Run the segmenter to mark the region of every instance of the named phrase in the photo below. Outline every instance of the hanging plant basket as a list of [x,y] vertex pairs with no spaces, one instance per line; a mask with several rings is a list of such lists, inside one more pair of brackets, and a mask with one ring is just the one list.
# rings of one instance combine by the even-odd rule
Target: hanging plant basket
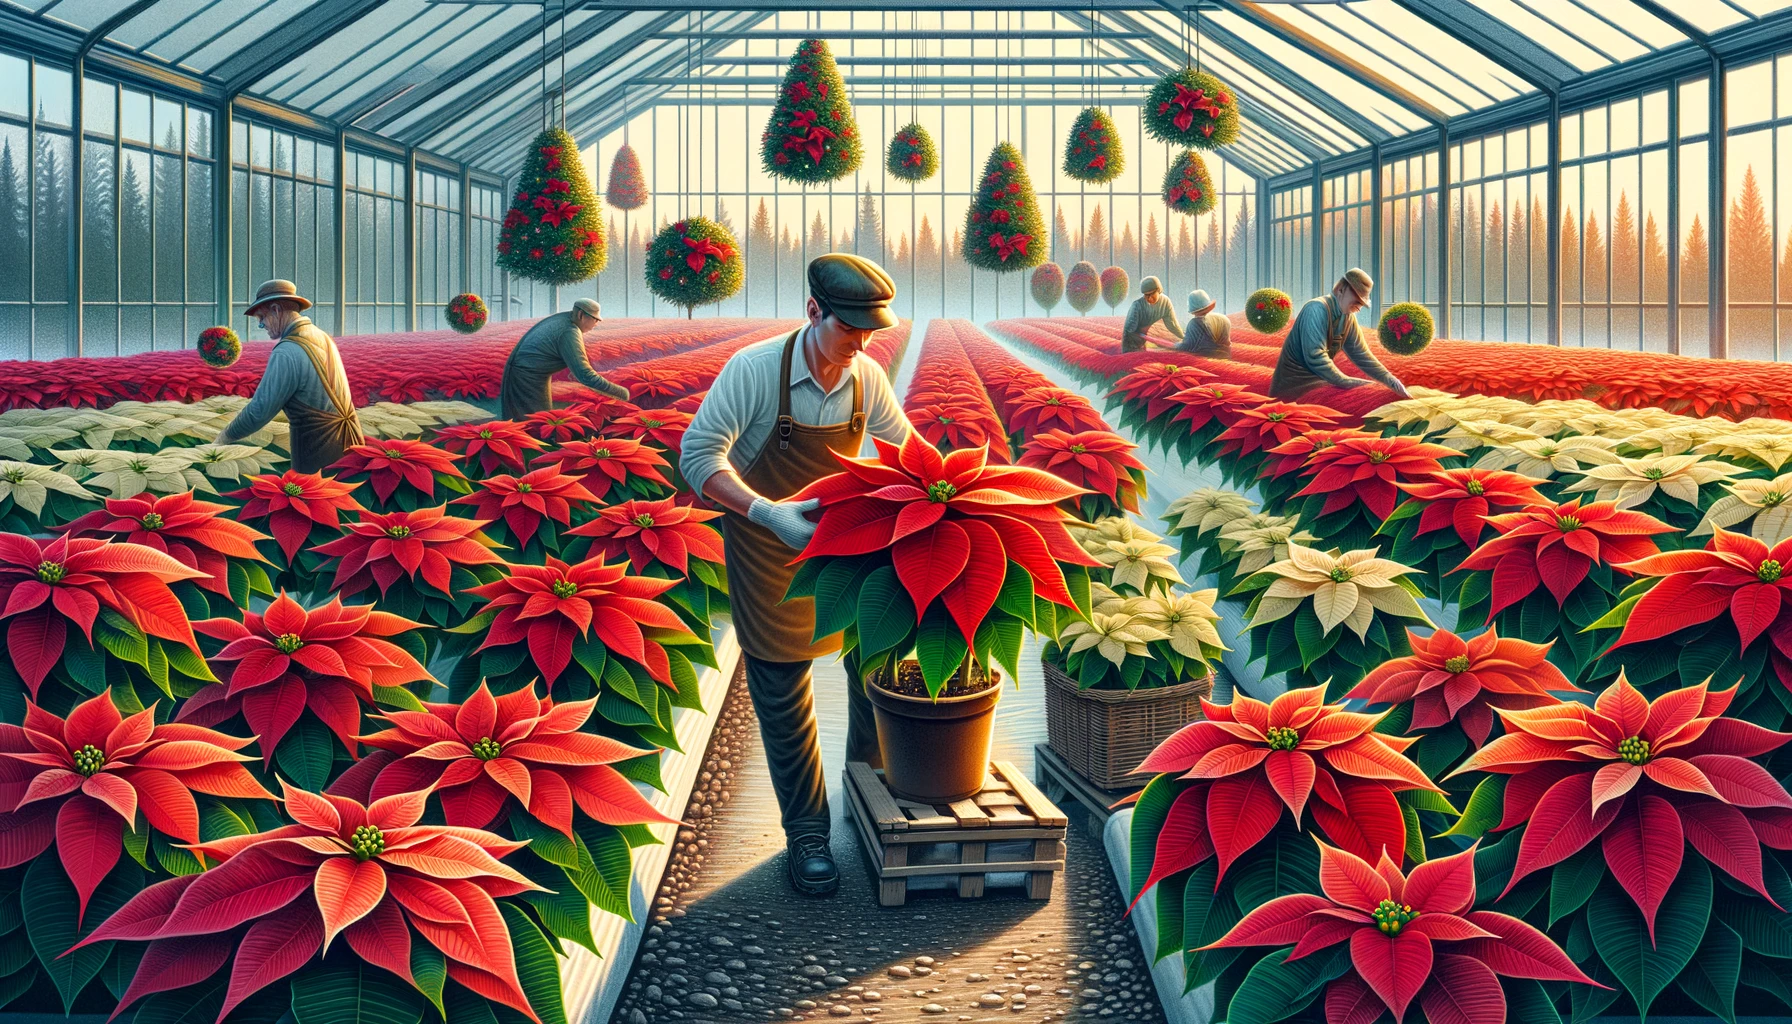
[[1188,67],[1164,77],[1150,90],[1144,110],[1144,129],[1151,137],[1170,144],[1209,150],[1236,142],[1239,130],[1239,116],[1235,94],[1213,76]]
[[239,337],[234,330],[226,326],[215,326],[205,329],[200,333],[197,344],[198,352],[205,363],[216,368],[226,368],[237,362],[241,355],[242,345]]
[[1130,279],[1125,269],[1116,265],[1102,270],[1100,276],[1101,295],[1104,302],[1112,309],[1116,309],[1130,295]]
[[1415,355],[1424,350],[1434,338],[1434,320],[1425,306],[1416,303],[1404,302],[1392,305],[1385,310],[1379,323],[1378,333],[1381,346],[1390,353],[1403,356]]
[[626,211],[639,209],[646,205],[650,198],[650,193],[636,152],[631,145],[625,143],[615,152],[610,169],[606,199],[611,207]]
[[899,129],[893,136],[889,145],[887,159],[887,170],[892,176],[904,181],[917,182],[929,179],[937,173],[939,163],[937,150],[931,137],[924,127],[917,123],[911,123]]
[[975,199],[967,211],[963,241],[963,256],[973,267],[998,272],[1007,272],[1030,269],[1046,261],[1049,255],[1040,210],[1021,154],[1011,143],[1003,142],[996,145],[985,163]]
[[454,297],[446,308],[446,319],[450,327],[459,333],[470,334],[479,330],[487,323],[489,315],[488,306],[478,294],[464,293]]
[[1065,146],[1063,173],[1072,179],[1086,183],[1103,184],[1116,179],[1125,170],[1125,161],[1118,131],[1107,112],[1097,107],[1087,107],[1079,113],[1072,125]]
[[1247,321],[1252,328],[1263,334],[1276,334],[1286,327],[1292,315],[1292,301],[1288,294],[1278,289],[1266,287],[1253,292],[1247,300],[1245,309]]
[[605,269],[608,254],[601,204],[585,171],[575,137],[557,126],[541,132],[533,142],[497,244],[497,266],[523,278],[551,285],[564,285],[586,280]]
[[1069,304],[1080,313],[1085,314],[1094,307],[1100,298],[1102,285],[1100,272],[1090,261],[1078,261],[1071,269],[1066,279],[1065,291]]
[[1191,149],[1184,151],[1168,168],[1163,183],[1162,195],[1168,208],[1173,212],[1192,216],[1206,214],[1215,208],[1216,198],[1210,174],[1200,153]]
[[860,168],[862,145],[844,84],[827,44],[817,38],[802,42],[791,57],[776,103],[762,135],[762,160],[765,171],[774,178],[805,184],[817,184],[842,179]]
[[1064,298],[1066,282],[1065,273],[1062,267],[1054,262],[1047,262],[1035,269],[1031,277],[1030,284],[1031,295],[1048,313]]
[[745,276],[737,242],[728,229],[705,217],[692,216],[662,229],[649,246],[644,265],[645,279],[650,290],[660,299],[687,310],[726,299],[738,291]]

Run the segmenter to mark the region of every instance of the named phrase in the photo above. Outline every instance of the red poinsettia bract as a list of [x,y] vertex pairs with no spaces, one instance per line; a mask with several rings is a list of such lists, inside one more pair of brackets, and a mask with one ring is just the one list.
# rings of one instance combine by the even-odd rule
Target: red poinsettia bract
[[46,542],[15,534],[0,534],[0,620],[7,620],[7,654],[35,700],[40,686],[65,652],[68,622],[78,625],[91,643],[93,625],[103,607],[121,614],[146,634],[183,644],[196,654],[200,652],[185,610],[168,584],[207,575],[150,546],[65,535]]
[[1481,544],[1463,560],[1457,570],[1492,570],[1492,598],[1489,620],[1544,585],[1561,606],[1598,561],[1617,566],[1659,553],[1650,536],[1673,531],[1673,527],[1642,512],[1617,508],[1613,502],[1582,503],[1576,499],[1559,505],[1536,504],[1517,512],[1487,516],[1498,535]]
[[1153,882],[1218,854],[1219,875],[1275,828],[1285,804],[1297,824],[1309,806],[1319,828],[1337,844],[1363,857],[1377,856],[1383,848],[1405,849],[1404,815],[1393,793],[1416,789],[1441,792],[1403,752],[1416,740],[1373,732],[1383,716],[1346,711],[1341,704],[1325,705],[1322,686],[1287,691],[1268,705],[1239,693],[1230,705],[1203,704],[1206,717],[1179,730],[1157,747],[1135,771],[1139,773],[1179,773],[1181,778],[1203,782],[1180,792],[1168,811],[1152,872]]
[[333,531],[341,528],[341,513],[362,511],[362,507],[351,494],[360,484],[345,484],[319,474],[303,474],[289,470],[279,475],[270,474],[251,477],[247,488],[229,493],[228,497],[244,499],[239,521],[268,520],[268,530],[276,538],[289,563],[306,543],[314,526],[321,525]]
[[1008,439],[1001,425],[987,409],[978,409],[961,396],[952,396],[943,401],[931,402],[909,408],[906,412],[911,424],[929,443],[944,450],[990,446],[993,461],[1007,463]]
[[1197,434],[1215,422],[1228,427],[1239,421],[1245,409],[1258,407],[1271,401],[1268,397],[1251,391],[1246,385],[1219,381],[1201,383],[1170,395],[1167,400],[1177,411],[1170,422],[1186,422],[1189,434]]
[[524,421],[525,429],[540,440],[552,443],[564,442],[588,436],[598,430],[599,424],[581,412],[568,409],[549,409],[529,414]]
[[480,521],[490,522],[502,518],[519,547],[528,544],[546,518],[569,526],[573,502],[597,502],[597,497],[584,487],[579,477],[566,475],[559,465],[550,464],[530,471],[519,477],[507,474],[489,477],[481,481],[472,493],[452,500],[450,504],[473,506]]
[[461,457],[423,441],[412,439],[386,439],[351,447],[331,468],[340,475],[368,473],[373,492],[381,503],[388,501],[401,483],[409,484],[426,498],[434,497],[437,473],[463,480],[464,475],[456,464]]
[[1077,487],[1112,498],[1124,509],[1135,514],[1139,511],[1137,486],[1129,471],[1145,472],[1146,466],[1131,453],[1138,448],[1110,430],[1104,428],[1073,433],[1058,429],[1051,429],[1033,436],[1025,443],[1019,465],[1046,471]]
[[482,473],[489,473],[501,467],[520,472],[531,452],[543,450],[547,445],[531,435],[522,423],[505,419],[481,422],[457,424],[438,428],[436,433],[444,448],[469,460],[477,455]]
[[693,419],[693,414],[669,409],[648,409],[633,414],[616,417],[604,426],[604,434],[609,437],[637,440],[650,440],[675,453],[679,453],[683,435]]
[[1320,515],[1330,514],[1360,501],[1376,518],[1385,520],[1394,510],[1401,495],[1396,484],[1436,473],[1442,468],[1438,460],[1461,456],[1456,450],[1408,436],[1351,438],[1312,454],[1302,472],[1313,478],[1295,496],[1327,495]]
[[[1650,702],[1621,674],[1590,706],[1568,702],[1527,710],[1498,712],[1508,731],[1470,756],[1453,774],[1473,770],[1508,775],[1500,830],[1527,823],[1507,891],[1530,873],[1563,861],[1599,838],[1608,868],[1641,909],[1652,936],[1656,912],[1680,868],[1686,842],[1716,866],[1769,899],[1757,830],[1773,835],[1776,849],[1784,842],[1775,826],[1792,812],[1792,797],[1770,773],[1750,759],[1776,750],[1792,738],[1737,718],[1723,717],[1736,690],[1710,691],[1704,683],[1669,692]],[[1757,829],[1754,819],[1758,809],[1777,812]]]
[[1705,548],[1665,552],[1615,566],[1636,575],[1661,577],[1661,581],[1638,600],[1613,648],[1663,637],[1682,629],[1702,624],[1728,612],[1744,649],[1766,634],[1777,654],[1775,665],[1784,682],[1787,674],[1781,660],[1792,657],[1792,601],[1783,600],[1792,584],[1792,574],[1785,571],[1792,560],[1792,540],[1783,541],[1771,548],[1755,538],[1719,528]]
[[693,556],[714,563],[723,563],[724,552],[721,534],[707,522],[721,517],[721,512],[679,505],[671,497],[660,501],[632,500],[602,509],[594,519],[570,530],[569,535],[590,537],[596,540],[596,549],[607,561],[626,559],[637,574],[653,563],[663,564],[682,576],[689,572],[689,558]]
[[123,829],[134,828],[139,810],[153,828],[188,843],[198,843],[200,818],[193,792],[225,797],[274,799],[239,763],[253,758],[237,752],[252,741],[185,724],[156,724],[154,707],[123,718],[108,691],[75,706],[65,720],[27,701],[23,727],[0,723],[0,868],[12,868],[39,856],[55,839],[63,866],[78,892],[82,916],[93,892],[121,857]]
[[1465,546],[1475,547],[1487,524],[1484,517],[1500,508],[1520,508],[1525,506],[1548,504],[1548,499],[1534,489],[1545,481],[1505,471],[1463,467],[1438,470],[1425,478],[1396,481],[1396,486],[1414,499],[1424,504],[1417,532],[1420,536],[1452,525]]
[[236,511],[230,506],[197,500],[191,492],[157,495],[146,493],[131,498],[107,499],[103,508],[83,515],[62,529],[71,536],[105,535],[165,552],[180,563],[206,574],[193,580],[199,587],[229,597],[228,558],[265,561],[255,544],[268,538],[256,530],[225,516]]
[[889,548],[895,572],[914,602],[917,622],[934,599],[939,596],[969,643],[1001,590],[1009,559],[1028,571],[1038,596],[1068,608],[1074,606],[1058,561],[1087,566],[1095,564],[1065,529],[1070,517],[1057,504],[1086,492],[1051,474],[1027,467],[988,465],[984,448],[963,449],[944,455],[915,432],[898,447],[875,438],[877,457],[862,459],[835,454],[844,471],[809,484],[791,500],[820,499],[822,512],[816,531],[799,558],[860,555]]
[[1323,406],[1277,401],[1269,401],[1260,406],[1240,410],[1230,425],[1215,438],[1222,455],[1249,455],[1285,444],[1297,437],[1311,431],[1334,427],[1340,414]]
[[574,639],[595,633],[609,651],[644,665],[653,679],[671,688],[670,662],[662,645],[643,632],[643,627],[689,633],[688,629],[671,609],[654,601],[677,582],[627,575],[623,564],[608,565],[600,554],[573,566],[550,555],[544,565],[510,565],[507,578],[469,589],[470,593],[488,599],[487,610],[497,612],[479,649],[525,642],[543,680],[551,685],[571,662]]
[[1014,399],[1007,411],[1007,427],[1010,433],[1030,437],[1055,427],[1070,432],[1107,429],[1107,425],[1086,398],[1065,389],[1047,386],[1029,389]]
[[194,623],[198,631],[227,643],[210,661],[222,670],[222,684],[204,689],[182,706],[180,719],[217,723],[239,710],[260,739],[264,760],[270,761],[280,741],[306,708],[331,729],[351,754],[356,752],[355,737],[360,725],[360,703],[374,704],[374,686],[397,686],[434,678],[407,650],[386,638],[421,627],[417,622],[364,605],[344,606],[339,599],[309,611],[283,592],[263,613],[246,612],[242,622],[223,617]]
[[1141,363],[1116,381],[1108,393],[1127,402],[1146,402],[1146,420],[1154,420],[1178,405],[1171,397],[1180,392],[1213,379],[1215,374],[1197,367],[1160,362]]
[[614,486],[627,483],[631,477],[645,480],[669,489],[672,485],[661,472],[671,465],[659,451],[638,441],[624,438],[608,438],[600,440],[566,442],[536,458],[534,465],[538,468],[548,464],[558,464],[565,474],[576,477],[599,500],[604,500]]
[[1327,985],[1324,1002],[1328,1024],[1371,1024],[1388,1011],[1398,1023],[1415,997],[1431,1021],[1464,1024],[1503,1024],[1507,1004],[1497,975],[1595,985],[1549,937],[1520,919],[1502,913],[1472,910],[1476,895],[1474,848],[1416,865],[1408,876],[1383,850],[1375,862],[1319,842],[1321,895],[1303,892],[1280,896],[1253,910],[1208,949],[1245,946],[1291,946],[1290,962],[1348,940],[1351,968]]
[[1493,709],[1521,710],[1559,703],[1550,691],[1583,692],[1546,658],[1551,644],[1534,644],[1515,638],[1500,638],[1492,625],[1485,633],[1468,640],[1441,628],[1428,637],[1407,631],[1413,654],[1392,659],[1371,670],[1345,697],[1387,704],[1413,701],[1411,730],[1433,729],[1455,720],[1477,748],[1485,743],[1493,724]]
[[1336,446],[1340,442],[1354,438],[1371,439],[1379,435],[1354,427],[1310,430],[1269,450],[1264,466],[1259,475],[1263,478],[1279,478],[1298,471],[1306,466],[1310,458],[1316,454]]
[[[542,889],[498,859],[526,845],[475,828],[419,825],[429,795],[426,791],[407,792],[365,805],[347,797],[303,791],[287,785],[284,806],[295,823],[267,831],[190,845],[192,851],[222,863],[202,873],[177,877],[146,887],[75,948],[100,941],[150,941],[121,1007],[141,996],[204,981],[236,953],[220,1021],[248,996],[300,968],[341,934],[358,958],[416,984],[411,967],[412,928],[447,957],[447,975],[480,995],[514,1008],[539,1021],[522,990],[507,927],[494,899]],[[231,933],[248,924],[240,939]]]
[[490,549],[498,545],[479,531],[487,522],[448,515],[446,505],[407,512],[363,513],[358,522],[346,525],[346,535],[312,549],[338,559],[332,588],[349,597],[377,583],[382,595],[400,578],[415,578],[420,571],[425,582],[439,591],[449,593],[455,565],[503,564],[503,560]]
[[393,727],[361,738],[384,763],[369,791],[373,800],[411,790],[430,789],[440,796],[448,825],[482,828],[496,820],[510,795],[536,819],[572,837],[574,803],[594,820],[613,825],[675,822],[654,809],[612,764],[657,752],[637,749],[610,738],[580,731],[595,707],[594,699],[556,704],[527,688],[495,698],[484,683],[462,705],[427,703],[424,711],[388,711],[381,714]]

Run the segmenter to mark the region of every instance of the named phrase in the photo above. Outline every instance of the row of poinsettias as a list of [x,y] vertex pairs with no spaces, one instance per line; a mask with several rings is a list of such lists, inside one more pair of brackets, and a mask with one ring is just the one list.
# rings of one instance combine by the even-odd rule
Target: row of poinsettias
[[[1132,821],[1134,892],[1156,887],[1161,955],[1183,955],[1191,985],[1216,981],[1220,1017],[1258,1021],[1304,1016],[1365,1023],[1416,1004],[1430,1017],[1479,1022],[1636,1012],[1784,1013],[1792,832],[1785,725],[1792,702],[1792,608],[1782,614],[1786,479],[1778,427],[1699,422],[1650,411],[1429,394],[1373,412],[1370,430],[1345,426],[1332,406],[1277,402],[1188,361],[1144,361],[1112,386],[1125,429],[1252,486],[1256,496],[1209,488],[1174,502],[1166,519],[1248,619],[1253,660],[1312,683],[1265,704],[1243,695],[1175,735],[1141,767],[1151,778]],[[1455,608],[1464,634],[1432,629],[1412,599],[1425,594]],[[1037,345],[1095,378],[1108,356]]]
[[[30,950],[0,980],[0,1003],[39,1009],[139,1004],[142,1012],[277,1018],[290,1003],[302,1017],[352,984],[391,1016],[485,1012],[563,1022],[557,954],[568,941],[591,946],[590,907],[628,916],[630,853],[663,820],[634,784],[659,785],[658,747],[674,746],[673,708],[697,706],[697,666],[711,663],[709,616],[727,605],[716,517],[675,492],[677,444],[689,415],[596,401],[528,419],[443,426],[416,440],[370,440],[324,474],[259,474],[217,501],[149,492],[115,500],[45,536],[0,535],[0,574],[9,665],[0,669],[0,864],[0,897],[19,902],[13,938]],[[714,374],[690,369],[693,391]],[[422,699],[445,684],[447,704]]]

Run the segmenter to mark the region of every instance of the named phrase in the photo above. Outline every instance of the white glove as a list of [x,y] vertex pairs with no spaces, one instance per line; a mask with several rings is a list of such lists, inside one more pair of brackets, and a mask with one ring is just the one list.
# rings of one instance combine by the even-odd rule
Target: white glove
[[794,550],[802,550],[816,531],[816,524],[808,520],[804,514],[819,507],[819,499],[810,499],[800,502],[784,501],[776,502],[760,497],[754,500],[749,507],[748,520],[772,531],[781,541]]

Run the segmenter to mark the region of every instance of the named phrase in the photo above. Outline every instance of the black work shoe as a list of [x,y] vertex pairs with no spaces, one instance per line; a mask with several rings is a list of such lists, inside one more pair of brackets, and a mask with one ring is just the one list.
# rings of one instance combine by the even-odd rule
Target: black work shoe
[[806,895],[823,896],[834,893],[838,885],[838,871],[830,849],[828,836],[823,834],[807,834],[789,838],[787,846],[787,873],[793,888]]

